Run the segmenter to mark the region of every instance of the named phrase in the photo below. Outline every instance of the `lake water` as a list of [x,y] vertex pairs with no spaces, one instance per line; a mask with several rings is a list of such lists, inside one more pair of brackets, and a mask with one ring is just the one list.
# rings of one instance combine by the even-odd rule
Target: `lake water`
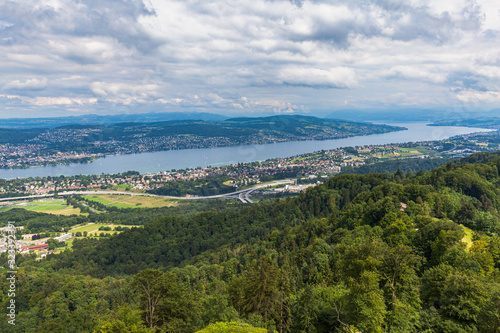
[[90,163],[36,167],[24,169],[0,170],[0,178],[9,179],[19,177],[40,177],[64,175],[69,176],[84,174],[113,174],[133,170],[145,173],[200,167],[227,165],[237,163],[243,163],[281,157],[288,157],[300,154],[343,147],[424,141],[441,140],[457,135],[491,131],[487,129],[462,127],[440,126],[428,126],[424,123],[399,123],[394,125],[408,128],[408,130],[388,133],[354,137],[334,140],[316,141],[301,141],[259,145],[251,145],[197,149],[177,150],[125,155],[114,155],[98,159]]

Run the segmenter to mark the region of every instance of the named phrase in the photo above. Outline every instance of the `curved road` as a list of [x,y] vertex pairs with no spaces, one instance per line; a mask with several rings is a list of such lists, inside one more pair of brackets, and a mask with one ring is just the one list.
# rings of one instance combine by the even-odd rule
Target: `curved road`
[[[294,183],[294,180],[290,179],[285,179],[259,185],[249,188],[229,193],[210,196],[194,196],[186,197],[166,196],[144,193],[125,192],[107,191],[66,191],[57,193],[60,196],[64,196],[77,194],[82,195],[122,195],[141,196],[156,197],[168,199],[183,200],[197,200],[223,198],[234,198],[246,203],[253,203],[249,196],[254,191],[271,186]],[[0,201],[25,200],[43,198],[53,197],[55,194],[46,194],[44,195],[37,195],[18,197],[0,198]]]

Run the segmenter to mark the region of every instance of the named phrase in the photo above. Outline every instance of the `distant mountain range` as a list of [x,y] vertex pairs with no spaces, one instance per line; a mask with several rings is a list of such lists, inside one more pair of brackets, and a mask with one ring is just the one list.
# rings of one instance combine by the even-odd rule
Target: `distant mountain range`
[[[479,126],[500,127],[500,108],[487,111],[470,110],[466,108],[452,108],[424,109],[408,108],[406,109],[388,110],[384,109],[374,110],[353,109],[339,110],[333,112],[323,111],[321,119],[326,119],[342,121],[367,122],[384,122],[389,123],[423,121],[431,123],[438,122],[443,125],[468,126]],[[39,128],[55,128],[67,125],[112,125],[122,123],[150,123],[170,121],[183,121],[187,120],[206,121],[224,121],[230,117],[212,113],[200,112],[150,112],[152,113],[132,114],[104,115],[91,114],[76,116],[41,118],[14,118],[0,119],[0,128],[14,128],[18,129]],[[276,117],[283,117],[281,114],[276,116],[251,118],[257,123],[260,119]],[[233,118],[237,120],[246,118]]]
[[42,118],[16,118],[0,119],[0,128],[54,128],[66,125],[108,125],[127,122],[135,122],[146,123],[167,121],[184,120],[222,121],[228,117],[210,113],[186,112],[162,112],[160,113],[128,114],[110,115],[97,115],[93,114],[77,116]]
[[[360,109],[338,110],[330,113],[323,111],[322,119],[326,119],[342,121],[367,122],[384,122],[389,123],[423,121],[432,123],[437,122],[448,125],[465,126],[492,125],[491,121],[500,127],[500,108],[488,111],[477,111],[457,108],[425,109],[408,108],[395,110],[364,110]],[[204,121],[223,121],[230,118],[222,115],[203,112],[151,112],[153,113],[108,115],[100,115],[92,114],[76,116],[41,118],[14,118],[0,119],[0,128],[26,129],[31,128],[55,128],[70,125],[111,125],[123,123],[152,123],[170,121],[183,121],[187,120]],[[283,117],[281,114],[276,116],[252,118],[254,123],[264,118]]]

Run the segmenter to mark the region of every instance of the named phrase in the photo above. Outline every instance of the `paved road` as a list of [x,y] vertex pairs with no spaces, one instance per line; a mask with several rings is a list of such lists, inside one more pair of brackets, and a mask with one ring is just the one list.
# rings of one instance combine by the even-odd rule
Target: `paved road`
[[[186,197],[166,196],[144,193],[125,192],[107,191],[66,191],[57,193],[60,196],[64,196],[77,194],[82,195],[120,195],[143,196],[180,200],[200,200],[222,198],[231,198],[238,199],[245,203],[253,203],[249,196],[253,192],[257,190],[272,186],[294,183],[294,180],[290,179],[285,179],[259,185],[249,188],[229,193],[210,196],[194,196]],[[54,197],[54,194],[46,194],[44,195],[37,195],[18,197],[0,198],[0,202],[4,201],[25,200]]]

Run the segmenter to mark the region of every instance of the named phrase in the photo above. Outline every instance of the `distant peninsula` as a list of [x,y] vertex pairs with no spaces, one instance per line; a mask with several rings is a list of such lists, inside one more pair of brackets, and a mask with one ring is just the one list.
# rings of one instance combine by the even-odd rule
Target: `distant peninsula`
[[500,129],[500,117],[482,117],[480,116],[476,118],[452,119],[442,120],[436,121],[428,126],[455,126],[470,127],[474,127],[492,129]]
[[102,125],[83,124],[61,126],[54,128],[0,128],[0,169],[25,168],[34,166],[64,164],[79,162],[85,163],[107,155],[129,154],[158,151],[232,146],[254,144],[263,144],[292,141],[336,139],[406,130],[403,127],[318,118],[310,116],[285,115],[250,118],[233,118],[219,121],[197,120],[178,120],[154,122],[130,122]]

